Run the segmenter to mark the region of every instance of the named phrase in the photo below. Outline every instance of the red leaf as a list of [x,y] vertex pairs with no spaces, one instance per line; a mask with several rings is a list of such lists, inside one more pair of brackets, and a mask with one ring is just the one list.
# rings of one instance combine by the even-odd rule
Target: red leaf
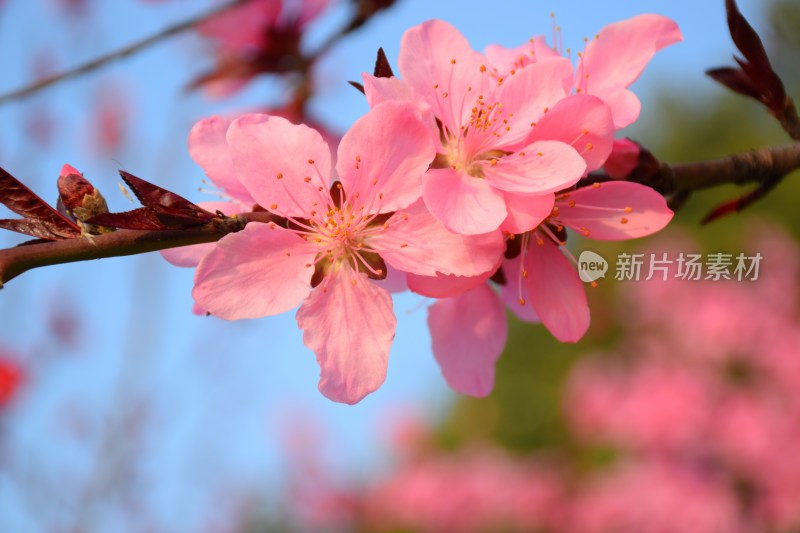
[[54,240],[77,237],[81,234],[81,230],[76,224],[65,217],[5,170],[0,167],[0,202],[14,212],[26,218],[17,222],[10,220],[3,221],[3,228],[50,240]]
[[143,207],[129,211],[117,213],[107,213],[99,214],[87,220],[90,224],[121,229],[148,230],[163,230],[168,228],[164,226],[158,218],[155,209],[148,207]]
[[136,196],[143,205],[154,209],[160,213],[193,220],[195,224],[203,224],[213,219],[216,215],[205,210],[184,198],[174,193],[124,171],[120,171],[120,175],[130,187]]
[[168,208],[150,207],[143,207],[134,210],[118,213],[105,213],[97,215],[87,220],[89,224],[122,229],[147,230],[161,230],[180,229],[205,224],[210,220],[196,218]]
[[740,68],[719,68],[706,71],[707,75],[734,91],[762,102],[779,121],[786,131],[795,139],[800,139],[800,122],[793,101],[787,94],[781,79],[772,67],[762,42],[757,33],[740,12],[734,0],[726,0],[727,21],[733,41],[745,59],[734,58]]
[[120,171],[120,175],[129,186],[144,207],[121,213],[102,213],[85,220],[89,224],[122,229],[147,230],[159,230],[178,229],[205,224],[218,216],[206,210],[178,195],[124,171]]
[[383,49],[379,48],[377,53],[377,57],[374,69],[374,77],[393,77],[394,75],[391,67]]
[[363,94],[365,94],[365,90],[363,84],[353,81],[348,81],[348,83],[359,91]]
[[759,184],[755,189],[738,198],[717,206],[702,219],[700,223],[704,225],[713,221],[733,213],[739,212],[763,197],[778,185],[784,176],[774,176]]
[[719,83],[725,86],[729,89],[740,94],[759,100],[760,96],[757,89],[754,88],[748,76],[742,70],[730,67],[724,67],[720,68],[706,70],[706,74]]

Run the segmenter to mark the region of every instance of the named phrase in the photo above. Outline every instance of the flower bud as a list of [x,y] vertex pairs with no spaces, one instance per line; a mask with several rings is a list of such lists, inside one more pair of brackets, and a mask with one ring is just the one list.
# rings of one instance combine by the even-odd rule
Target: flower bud
[[108,212],[107,204],[101,193],[72,166],[65,164],[62,168],[57,184],[59,192],[59,202],[69,216],[77,220],[85,234],[98,234],[105,233],[111,230],[100,226],[85,223],[85,221],[99,214]]

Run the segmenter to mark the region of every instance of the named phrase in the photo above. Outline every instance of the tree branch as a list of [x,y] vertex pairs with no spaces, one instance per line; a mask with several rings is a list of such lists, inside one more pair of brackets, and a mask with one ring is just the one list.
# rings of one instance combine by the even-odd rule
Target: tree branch
[[258,211],[213,220],[207,224],[194,228],[178,230],[151,231],[137,230],[121,230],[97,236],[24,244],[8,249],[0,250],[0,286],[17,276],[31,269],[51,265],[95,259],[139,254],[176,247],[217,241],[227,234],[242,230],[250,222],[268,223],[274,220],[274,216],[268,212]]
[[120,49],[63,72],[42,79],[29,85],[4,94],[0,96],[0,105],[12,100],[26,97],[62,81],[90,72],[116,60],[124,58],[174,35],[181,33],[242,3],[247,0],[233,0],[223,5],[175,25],[168,27],[153,35]]
[[[268,223],[279,220],[273,215],[263,210],[230,217],[218,218],[205,225],[189,229],[148,231],[138,230],[121,230],[89,238],[84,237],[26,244],[0,251],[0,286],[17,276],[33,268],[78,261],[139,254],[176,247],[217,241],[227,234],[241,230],[250,222]],[[630,180],[650,186],[667,196],[685,197],[693,191],[729,184],[744,185],[750,183],[761,185],[773,183],[800,167],[800,142],[786,145],[762,148],[714,160],[670,165],[662,163],[657,172],[640,179],[634,177]],[[592,174],[585,182],[612,180],[603,174]]]
[[727,184],[744,185],[750,183],[762,184],[772,179],[785,176],[800,167],[800,142],[784,145],[761,148],[746,152],[739,153],[720,159],[708,161],[670,165],[676,191],[695,191]]

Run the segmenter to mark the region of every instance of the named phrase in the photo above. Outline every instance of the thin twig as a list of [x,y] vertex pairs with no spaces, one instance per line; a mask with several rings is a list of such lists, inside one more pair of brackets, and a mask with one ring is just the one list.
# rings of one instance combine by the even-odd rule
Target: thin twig
[[227,234],[241,230],[250,222],[270,222],[275,218],[269,213],[260,211],[241,214],[236,216],[216,219],[202,226],[179,230],[148,231],[140,230],[121,230],[89,238],[85,237],[19,245],[13,248],[0,250],[0,286],[17,276],[31,269],[46,266],[88,260],[139,254],[176,247],[217,241]]
[[164,29],[151,36],[120,49],[58,74],[44,78],[27,86],[12,91],[0,96],[0,105],[9,101],[26,97],[58,83],[95,70],[113,61],[127,57],[167,38],[183,32],[240,4],[247,0],[234,0],[190,19]]

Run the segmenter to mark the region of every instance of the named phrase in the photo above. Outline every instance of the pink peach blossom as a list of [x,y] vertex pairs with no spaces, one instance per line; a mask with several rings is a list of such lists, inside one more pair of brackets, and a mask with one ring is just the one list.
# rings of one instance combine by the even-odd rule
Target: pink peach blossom
[[431,20],[407,31],[402,38],[399,65],[403,80],[364,75],[365,90],[371,106],[386,100],[415,101],[427,116],[436,145],[437,156],[430,171],[423,178],[423,198],[430,212],[453,230],[465,234],[480,234],[502,227],[506,231],[521,232],[533,229],[550,209],[553,193],[572,185],[588,171],[599,168],[610,152],[613,139],[613,124],[609,109],[597,98],[579,95],[568,98],[565,82],[572,75],[569,60],[557,57],[545,60],[507,77],[495,77],[490,60],[473,50],[457,30],[443,21]]
[[[594,38],[588,41],[584,51],[579,54],[579,61],[574,74],[567,82],[569,92],[589,94],[599,97],[611,108],[615,129],[620,129],[632,123],[637,119],[641,109],[641,104],[638,99],[628,88],[639,76],[657,51],[682,40],[682,35],[676,23],[667,17],[653,14],[643,14],[605,26]],[[548,47],[542,37],[537,37],[522,45],[511,49],[495,45],[487,47],[486,54],[495,68],[494,76],[503,77],[561,56],[560,50]]]
[[590,322],[588,305],[582,283],[569,259],[562,254],[559,248],[564,249],[563,230],[568,227],[586,238],[598,240],[626,240],[650,235],[664,228],[673,216],[663,197],[652,189],[636,183],[614,181],[594,184],[558,194],[550,217],[533,232],[522,235],[521,249],[515,274],[522,277],[519,304],[523,306],[529,301],[540,320],[557,339],[563,342],[576,342],[585,334]]
[[465,450],[451,456],[439,455],[419,459],[403,466],[398,472],[367,490],[363,498],[364,522],[378,530],[389,531],[410,529],[414,531],[466,533],[488,531],[537,531],[550,529],[556,520],[563,487],[554,472],[535,461],[516,460],[500,450]]
[[384,382],[390,345],[396,329],[390,294],[376,282],[386,276],[387,264],[402,271],[431,276],[440,273],[474,276],[496,268],[503,246],[500,232],[471,237],[454,234],[428,214],[421,202],[422,176],[434,155],[433,144],[415,106],[391,102],[375,107],[346,133],[339,146],[336,169],[339,179],[329,191],[331,153],[317,131],[266,115],[245,115],[228,127],[227,140],[236,176],[255,200],[286,223],[248,224],[243,231],[225,236],[200,262],[196,272],[194,296],[200,306],[216,316],[230,320],[279,314],[301,304],[296,316],[307,347],[314,351],[321,368],[320,391],[337,402],[356,403]]
[[579,531],[583,533],[680,533],[689,531],[699,533],[732,533],[750,531],[741,524],[737,504],[731,492],[723,485],[697,471],[675,467],[675,465],[655,460],[641,463],[622,464],[611,470],[601,471],[595,479],[585,483],[583,489],[571,503],[567,523],[559,531]]
[[482,397],[491,393],[494,380],[494,366],[505,345],[507,325],[503,307],[508,306],[522,321],[541,322],[562,342],[577,342],[589,327],[589,310],[582,282],[570,261],[562,252],[563,244],[558,235],[567,227],[576,230],[585,237],[601,240],[621,240],[645,236],[660,230],[671,220],[672,214],[661,195],[646,186],[627,182],[608,182],[558,194],[547,218],[536,230],[515,237],[509,243],[509,251],[513,245],[517,250],[515,258],[504,260],[494,279],[501,282],[499,294],[485,283],[490,273],[472,279],[440,275],[434,278],[408,274],[409,289],[422,295],[441,299],[430,307],[428,323],[430,328],[434,354],[449,385],[461,393]]

